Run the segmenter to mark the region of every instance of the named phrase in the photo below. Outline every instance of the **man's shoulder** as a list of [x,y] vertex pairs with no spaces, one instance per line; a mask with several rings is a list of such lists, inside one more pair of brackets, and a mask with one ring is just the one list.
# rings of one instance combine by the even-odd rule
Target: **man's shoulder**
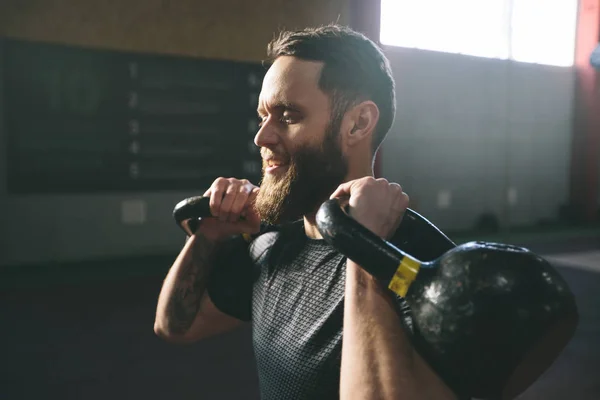
[[282,231],[282,227],[278,225],[269,225],[262,223],[260,229],[260,231],[252,236],[250,242],[250,248],[260,250],[260,249],[272,246],[277,240],[280,236]]
[[254,234],[251,238],[251,242],[255,242],[257,240],[265,240],[265,238],[280,237],[284,237],[289,240],[291,240],[302,232],[303,232],[303,221],[295,221],[293,222],[288,222],[280,224],[273,224],[261,223],[260,229],[258,233]]
[[274,248],[278,244],[283,244],[295,241],[300,237],[300,233],[303,232],[302,225],[298,222],[291,222],[288,223],[273,225],[263,223],[258,233],[252,236],[250,243],[250,253],[253,259],[257,260],[266,252]]

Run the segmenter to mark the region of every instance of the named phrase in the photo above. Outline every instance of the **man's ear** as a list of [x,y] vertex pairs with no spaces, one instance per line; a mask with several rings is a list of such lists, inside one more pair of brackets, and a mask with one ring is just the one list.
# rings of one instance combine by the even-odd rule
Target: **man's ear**
[[342,127],[343,138],[346,145],[352,147],[366,140],[370,142],[379,118],[379,111],[377,105],[373,102],[369,100],[360,103],[349,110]]

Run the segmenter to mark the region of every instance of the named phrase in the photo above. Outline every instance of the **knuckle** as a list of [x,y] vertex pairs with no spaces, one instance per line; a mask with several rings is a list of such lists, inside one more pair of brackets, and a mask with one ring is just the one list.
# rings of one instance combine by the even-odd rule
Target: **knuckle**
[[227,182],[226,178],[220,177],[214,180],[213,185],[214,187],[218,187],[222,186],[227,183]]
[[402,188],[400,184],[396,183],[390,183],[389,185],[390,189],[397,193],[402,193]]
[[249,196],[250,192],[248,188],[243,186],[241,187],[240,187],[236,196],[236,203],[245,203],[246,200]]
[[362,185],[359,185],[359,187],[370,187],[374,186],[377,182],[373,177],[370,176],[362,179]]

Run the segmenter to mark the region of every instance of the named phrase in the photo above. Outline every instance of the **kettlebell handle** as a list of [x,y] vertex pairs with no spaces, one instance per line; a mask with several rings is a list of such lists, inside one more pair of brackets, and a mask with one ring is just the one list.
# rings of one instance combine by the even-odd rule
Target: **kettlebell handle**
[[[173,210],[173,217],[177,225],[189,236],[193,235],[198,226],[200,218],[211,216],[209,201],[209,197],[199,196],[194,196],[185,199],[176,204]],[[340,199],[333,199],[325,201],[320,208],[326,213],[320,215],[329,221],[331,221],[330,228],[334,229],[334,225],[338,222],[350,228],[358,233],[362,233],[364,238],[372,249],[369,253],[373,253],[377,250],[381,250],[385,248],[384,243],[378,237],[371,232],[367,230],[346,213]],[[430,237],[434,236],[441,242],[443,242],[443,247],[450,248],[454,247],[455,243],[449,238],[438,228],[432,223],[420,214],[409,208],[406,210],[401,223],[396,232],[395,236],[402,236],[403,233],[409,233],[416,229],[422,231],[426,230],[432,233]],[[339,233],[344,230],[336,229],[330,231]],[[333,219],[325,218],[327,215],[331,215]],[[368,245],[362,245],[363,248]]]

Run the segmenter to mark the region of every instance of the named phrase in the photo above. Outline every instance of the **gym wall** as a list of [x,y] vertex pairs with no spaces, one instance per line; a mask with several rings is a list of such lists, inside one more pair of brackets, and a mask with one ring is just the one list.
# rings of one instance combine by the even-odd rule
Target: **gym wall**
[[[382,174],[387,178],[401,183],[413,201],[413,206],[444,230],[471,229],[483,213],[494,213],[502,224],[527,225],[558,218],[558,207],[567,201],[574,84],[574,71],[570,68],[553,67],[409,49],[387,48],[397,83],[398,111],[396,121],[384,145]],[[10,37],[128,51],[195,56],[204,58],[259,62],[264,55],[265,44],[280,27],[292,28],[336,21],[346,23],[352,19],[350,0],[305,1],[300,8],[296,3],[284,0],[243,1],[231,0],[207,3],[188,0],[112,1],[99,2],[66,0],[54,2],[8,0],[0,4],[0,34]],[[19,196],[6,194],[5,164],[0,162],[0,200],[3,205],[0,215],[0,265],[76,260],[127,255],[170,253],[179,250],[183,237],[171,220],[170,211],[178,200],[198,192],[181,191],[89,195]],[[5,151],[5,133],[0,131],[0,155]],[[143,216],[144,223],[123,223]]]
[[418,210],[443,229],[460,230],[473,228],[483,213],[495,213],[501,225],[526,226],[557,220],[560,206],[568,202],[575,85],[575,68],[557,67],[410,49],[388,48],[387,53],[393,67],[397,88],[397,116],[391,132],[384,143],[383,160],[384,176],[401,183]]
[[[258,62],[264,58],[266,44],[279,29],[348,21],[348,0],[306,0],[301,4],[284,0],[221,0],[217,1],[169,0],[88,1],[65,0],[51,2],[9,0],[0,2],[0,35],[5,37],[84,46],[93,48],[191,56],[212,59]],[[6,131],[3,122],[0,127],[0,259],[0,266],[74,261],[122,256],[173,253],[181,248],[184,237],[171,218],[171,210],[178,201],[206,189],[200,186],[197,191],[59,195],[16,195],[7,193],[6,176]]]
[[61,0],[49,2],[41,0],[3,0],[0,6],[0,35],[43,41],[131,51],[194,56],[206,58],[246,61],[260,61],[264,58],[266,44],[280,28],[290,29],[333,22],[349,23],[349,0],[304,0],[300,3],[287,0],[228,0],[208,1],[186,0],[107,0],[103,1],[85,0]]

